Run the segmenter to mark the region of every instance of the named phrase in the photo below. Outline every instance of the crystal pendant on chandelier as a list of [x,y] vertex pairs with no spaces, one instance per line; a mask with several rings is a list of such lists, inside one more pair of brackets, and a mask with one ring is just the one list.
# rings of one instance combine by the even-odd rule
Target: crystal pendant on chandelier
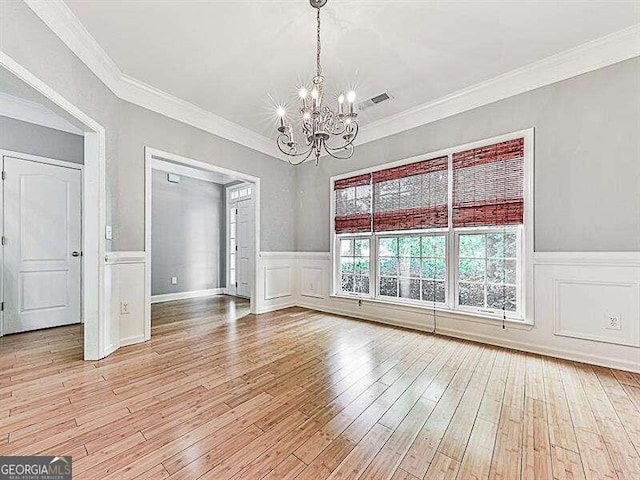
[[317,166],[321,155],[325,153],[336,159],[348,159],[353,155],[354,147],[353,143],[358,132],[357,114],[354,110],[355,94],[352,90],[345,95],[341,94],[338,98],[336,111],[327,105],[323,105],[324,95],[324,81],[320,59],[321,50],[320,29],[320,8],[326,4],[327,0],[310,0],[310,5],[317,9],[317,32],[316,75],[309,86],[310,90],[306,87],[301,88],[299,92],[300,102],[300,117],[299,121],[302,137],[304,142],[301,147],[294,138],[294,132],[292,124],[287,117],[287,113],[283,107],[276,109],[279,120],[277,143],[279,149],[289,157],[289,163],[296,165],[304,162],[313,155]]

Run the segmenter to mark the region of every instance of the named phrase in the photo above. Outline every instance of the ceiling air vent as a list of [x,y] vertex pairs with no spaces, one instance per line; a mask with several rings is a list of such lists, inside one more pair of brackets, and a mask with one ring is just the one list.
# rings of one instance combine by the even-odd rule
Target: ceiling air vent
[[383,102],[391,99],[392,97],[386,92],[384,92],[371,98],[363,101],[358,104],[357,109],[360,111],[365,110]]

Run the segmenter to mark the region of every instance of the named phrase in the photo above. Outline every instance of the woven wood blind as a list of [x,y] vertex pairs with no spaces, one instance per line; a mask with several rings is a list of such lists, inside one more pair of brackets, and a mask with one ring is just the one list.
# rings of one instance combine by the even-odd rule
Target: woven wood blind
[[524,200],[524,138],[513,140],[469,150],[453,154],[453,227],[479,226],[514,225],[523,224]]
[[448,157],[445,156],[397,167],[378,171],[373,173],[374,198],[373,211],[373,231],[388,231],[427,228],[448,227],[448,181],[447,177],[448,169]]
[[334,183],[335,197],[335,233],[353,233],[370,232],[372,227],[372,197],[371,174],[366,174],[339,180]]

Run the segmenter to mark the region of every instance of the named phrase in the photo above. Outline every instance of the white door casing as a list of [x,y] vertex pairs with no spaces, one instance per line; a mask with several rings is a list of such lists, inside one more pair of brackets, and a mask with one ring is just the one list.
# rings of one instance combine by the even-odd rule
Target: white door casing
[[4,188],[4,234],[5,238],[3,278],[4,290],[4,334],[77,323],[81,322],[81,269],[82,265],[81,248],[82,243],[81,224],[81,194],[82,174],[79,169],[65,167],[5,156],[3,160],[5,173]]

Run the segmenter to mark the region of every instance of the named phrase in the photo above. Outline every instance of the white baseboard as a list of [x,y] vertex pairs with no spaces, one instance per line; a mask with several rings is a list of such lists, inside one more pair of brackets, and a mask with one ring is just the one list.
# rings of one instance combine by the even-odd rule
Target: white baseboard
[[[527,352],[640,373],[640,252],[552,252],[534,254],[534,322],[522,325],[508,321],[504,330],[500,321],[466,316],[455,312],[441,311],[436,313],[437,333],[444,335]],[[433,328],[432,314],[418,308],[368,301],[359,304],[357,299],[331,297],[331,260],[328,252],[286,252],[268,253],[262,252],[258,295],[259,305],[258,314],[294,306],[422,331],[431,332]],[[606,311],[617,313],[622,320],[621,330],[607,330],[604,320]],[[287,270],[287,275],[273,274]]]
[[[580,351],[570,351],[551,348],[540,345],[504,339],[491,335],[476,333],[471,333],[467,331],[438,326],[436,330],[436,334],[502,347],[525,352],[602,366],[640,373],[640,366],[637,362],[608,359]],[[347,309],[336,308],[312,303],[298,302],[297,306],[317,311],[359,319],[428,333],[433,333],[433,323],[426,324],[392,319],[388,317],[368,314]],[[438,321],[442,321],[442,316],[438,314]],[[496,329],[502,328],[496,325]]]
[[120,340],[120,347],[122,347],[135,344],[145,342],[145,337],[143,333],[142,335],[138,335],[130,337],[125,338]]
[[151,304],[158,303],[179,300],[203,297],[218,295],[226,293],[226,289],[222,288],[216,288],[214,289],[209,289],[193,291],[171,293],[169,294],[151,295]]

